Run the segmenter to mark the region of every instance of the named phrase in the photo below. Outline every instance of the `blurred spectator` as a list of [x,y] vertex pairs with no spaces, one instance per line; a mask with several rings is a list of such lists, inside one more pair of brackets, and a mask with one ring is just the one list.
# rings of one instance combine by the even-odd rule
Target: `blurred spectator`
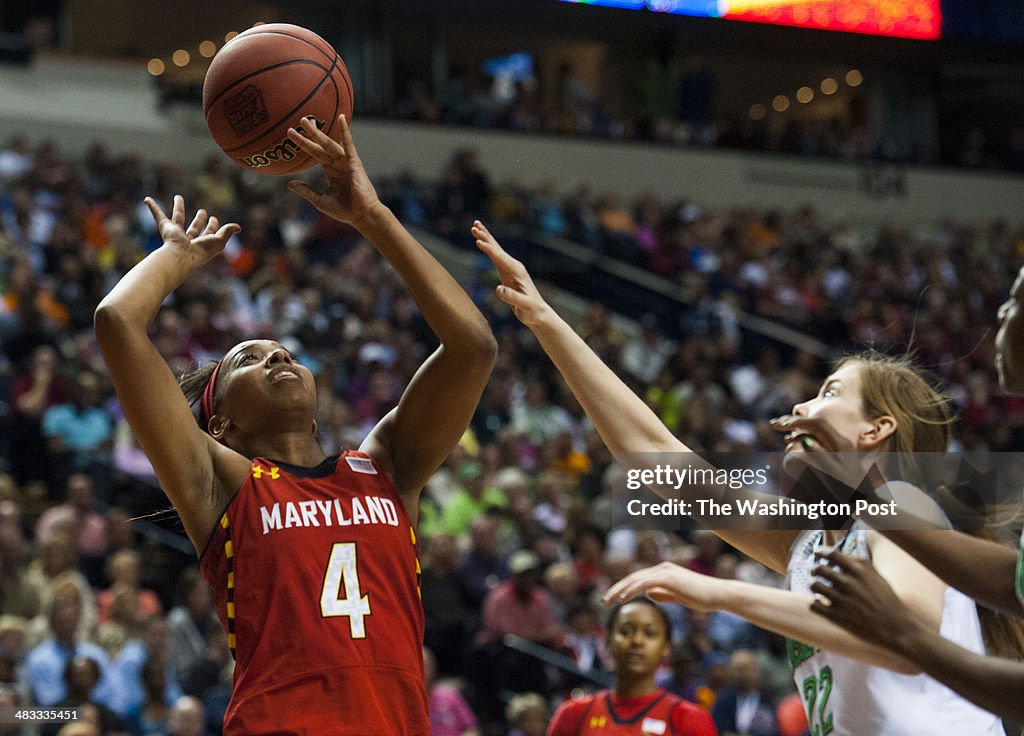
[[448,504],[442,511],[441,526],[445,532],[454,536],[464,535],[470,528],[473,520],[491,509],[502,509],[509,505],[505,495],[494,488],[485,486],[487,479],[479,462],[475,461],[467,461],[460,465],[456,473],[461,485]]
[[189,696],[182,696],[174,705],[167,721],[167,736],[203,736],[208,733],[206,727],[206,718],[202,703],[196,698]]
[[567,629],[563,641],[563,646],[570,654],[577,666],[582,672],[599,671],[605,670],[608,656],[605,645],[605,633],[593,605],[583,600],[574,604],[566,613]]
[[489,514],[483,514],[475,518],[470,527],[470,547],[461,557],[459,572],[464,588],[468,603],[473,611],[480,611],[487,593],[507,577],[507,558],[498,550],[498,518]]
[[483,628],[478,636],[478,642],[483,644],[495,641],[504,634],[513,634],[540,644],[551,644],[560,632],[553,611],[549,594],[537,585],[537,574],[540,560],[535,553],[522,549],[510,556],[508,568],[512,578],[491,590],[484,601]]
[[431,736],[479,736],[480,732],[477,726],[477,720],[468,703],[459,691],[455,687],[437,683],[437,662],[430,648],[424,648],[424,678],[428,699],[431,732]]
[[90,476],[80,473],[69,476],[66,485],[66,497],[64,503],[47,509],[40,517],[36,526],[36,539],[41,543],[49,540],[57,527],[69,522],[76,535],[78,554],[95,557],[103,554],[107,545],[107,520],[95,510],[94,484]]
[[543,583],[546,590],[550,593],[555,617],[558,622],[564,625],[568,623],[569,612],[581,599],[578,590],[576,573],[570,562],[558,561],[547,566],[543,575]]
[[78,630],[82,614],[80,601],[68,595],[54,600],[48,611],[50,637],[29,652],[26,659],[26,674],[33,702],[41,706],[51,706],[63,700],[69,694],[65,674],[70,664],[77,658],[87,658],[97,666],[97,677],[91,680],[93,687],[86,693],[98,702],[102,702],[109,697],[111,684],[106,676],[107,656],[101,648],[90,642],[79,639]]
[[59,477],[66,477],[73,472],[97,471],[93,468],[93,462],[103,463],[102,451],[109,451],[112,446],[112,425],[109,417],[99,406],[99,381],[96,375],[90,372],[82,372],[77,378],[71,391],[71,402],[52,406],[47,409],[42,418],[42,431],[47,441],[50,455],[54,463],[60,467]]
[[508,704],[505,717],[508,728],[507,736],[544,736],[548,724],[549,710],[544,698],[540,694],[533,692],[527,692],[512,697]]
[[[61,597],[75,599],[79,605],[79,637],[90,640],[94,632],[98,619],[94,592],[87,580],[76,568],[77,556],[69,523],[67,528],[51,536],[37,546],[37,558],[30,564],[25,579],[34,587],[44,611],[49,610],[52,602]],[[33,644],[38,643],[45,634],[47,622],[41,614],[31,624],[29,637]]]
[[704,529],[696,529],[691,534],[694,554],[687,565],[690,569],[705,575],[715,575],[715,566],[718,558],[723,552],[724,544],[720,538],[712,532]]
[[627,340],[622,351],[622,366],[629,374],[638,380],[649,384],[655,381],[674,351],[673,345],[662,335],[656,315],[648,313],[642,317],[640,334]]
[[509,634],[519,637],[533,644],[548,647],[555,644],[562,631],[555,617],[549,593],[537,584],[540,561],[534,551],[518,550],[510,556],[508,568],[512,578],[489,591],[483,606],[483,627],[477,634],[472,679],[477,692],[478,711],[492,719],[503,693],[532,691],[548,692],[549,684],[542,662],[531,655],[504,644],[503,637]]
[[[142,718],[147,698],[151,695],[147,689],[160,685],[159,696],[168,707],[183,694],[172,667],[167,649],[168,633],[166,620],[156,614],[145,621],[139,633],[130,635],[121,625],[108,623],[101,625],[98,640],[108,653],[111,679],[114,684],[108,705],[129,724],[134,732]],[[150,703],[151,709],[156,708],[156,703]]]
[[539,474],[537,479],[538,503],[534,511],[534,516],[544,529],[550,533],[559,535],[565,531],[571,499],[565,488],[566,480],[563,473],[552,470],[548,470]]
[[586,525],[577,533],[573,546],[573,564],[576,574],[579,593],[584,596],[589,595],[598,584],[601,577],[601,569],[605,548],[605,540],[601,530],[592,525]]
[[511,414],[512,429],[523,433],[531,444],[539,446],[563,432],[572,428],[571,418],[563,408],[551,403],[547,386],[541,380],[532,380],[526,387],[523,397],[513,402]]
[[189,568],[182,575],[179,581],[179,604],[168,613],[171,663],[179,680],[184,683],[196,667],[205,661],[211,640],[225,638],[214,609],[212,591],[197,569]]
[[97,603],[100,623],[111,621],[114,598],[118,595],[126,597],[127,614],[134,627],[149,617],[162,612],[162,607],[158,597],[153,591],[139,588],[139,583],[141,572],[141,565],[138,553],[130,549],[121,549],[107,557],[106,572],[110,584],[109,588],[97,594]]
[[[66,695],[51,706],[55,708],[75,709],[89,705],[98,709],[102,732],[106,734],[127,734],[124,720],[98,699],[101,671],[98,661],[88,656],[76,655],[64,666],[63,679],[66,689]],[[40,736],[53,736],[59,732],[61,723],[48,723],[40,727]],[[109,686],[106,691],[107,697],[111,694]]]
[[458,551],[454,537],[447,534],[436,534],[425,543],[422,564],[421,595],[426,620],[424,640],[427,648],[438,651],[437,665],[443,675],[453,675],[461,671],[461,659],[472,632],[466,626],[472,622],[472,614],[458,566]]
[[5,525],[0,528],[0,614],[17,616],[27,620],[34,617],[41,611],[41,603],[38,591],[27,575],[27,565],[29,553],[29,545],[18,525]]
[[[12,712],[26,704],[17,691],[7,683],[0,683],[0,707],[7,712]],[[8,719],[7,723],[0,724],[0,736],[27,736],[29,730],[24,727],[13,719]]]
[[681,642],[673,645],[669,658],[670,676],[661,684],[664,689],[688,701],[700,703],[699,688],[700,679],[697,674],[700,660],[699,654],[689,643]]
[[49,456],[42,429],[42,418],[49,408],[64,403],[67,393],[66,381],[57,373],[58,357],[56,349],[49,344],[37,346],[32,352],[27,370],[16,376],[11,389],[11,403],[13,410],[10,456],[12,473],[20,486],[32,481],[42,481],[49,482],[52,478]]
[[140,677],[144,692],[144,698],[136,718],[136,732],[149,736],[164,736],[167,732],[167,724],[171,709],[171,704],[175,703],[181,696],[180,690],[177,696],[169,700],[166,695],[168,687],[167,676],[167,668],[157,660],[150,659],[146,661],[141,670]]
[[33,163],[33,156],[24,137],[19,135],[10,139],[0,151],[0,179],[7,181],[18,180],[31,170]]
[[749,650],[739,649],[732,653],[730,663],[733,685],[717,695],[713,711],[714,721],[721,736],[779,736],[775,714],[775,708],[766,691],[762,689],[759,665],[755,653]]

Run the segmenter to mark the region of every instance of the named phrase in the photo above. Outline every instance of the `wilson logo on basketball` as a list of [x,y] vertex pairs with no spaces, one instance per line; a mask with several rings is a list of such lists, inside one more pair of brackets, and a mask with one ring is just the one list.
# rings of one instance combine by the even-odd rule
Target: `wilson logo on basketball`
[[[286,137],[274,146],[260,153],[242,157],[238,159],[243,165],[256,169],[268,166],[277,161],[292,161],[300,151],[297,145]],[[317,126],[321,131],[327,126],[323,120],[314,119]]]
[[225,100],[223,104],[224,115],[235,134],[239,137],[243,137],[260,125],[268,122],[269,118],[268,112],[260,89],[254,85],[249,84],[237,94]]

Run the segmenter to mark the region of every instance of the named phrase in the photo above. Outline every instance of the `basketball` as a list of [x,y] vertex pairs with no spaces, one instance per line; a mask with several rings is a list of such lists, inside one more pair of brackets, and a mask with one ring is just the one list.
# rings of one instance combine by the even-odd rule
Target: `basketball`
[[306,170],[316,161],[304,153],[287,136],[288,127],[298,127],[302,117],[310,117],[331,137],[338,139],[337,119],[341,113],[350,119],[353,111],[353,90],[351,80],[343,60],[325,40],[310,30],[294,25],[278,23],[259,25],[243,32],[224,45],[214,58],[204,80],[202,100],[205,118],[214,140],[229,157],[245,169],[272,176],[290,175]]

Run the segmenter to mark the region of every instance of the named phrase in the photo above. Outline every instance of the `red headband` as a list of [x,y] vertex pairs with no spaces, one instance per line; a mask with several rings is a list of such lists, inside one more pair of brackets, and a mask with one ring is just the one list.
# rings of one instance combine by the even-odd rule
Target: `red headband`
[[207,429],[210,419],[213,414],[213,408],[215,385],[219,371],[223,361],[218,361],[213,370],[209,380],[203,392],[201,400],[201,409],[204,429]]

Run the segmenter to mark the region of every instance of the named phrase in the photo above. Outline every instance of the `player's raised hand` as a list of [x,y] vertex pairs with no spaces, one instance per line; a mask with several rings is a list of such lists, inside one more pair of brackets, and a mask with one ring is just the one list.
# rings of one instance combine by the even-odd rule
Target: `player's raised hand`
[[289,128],[288,135],[302,151],[308,154],[321,164],[328,186],[320,193],[301,180],[291,180],[288,184],[289,189],[308,201],[321,212],[335,219],[357,227],[363,219],[382,203],[360,160],[345,115],[340,115],[337,121],[341,132],[341,142],[336,141],[319,129],[311,118],[304,118],[299,129]]
[[513,313],[526,327],[534,327],[541,323],[545,317],[551,314],[551,308],[542,297],[524,265],[504,251],[501,246],[481,221],[476,220],[470,230],[475,239],[477,247],[490,258],[498,273],[501,283],[496,290],[498,297],[512,308]]
[[153,198],[147,196],[144,201],[152,215],[164,244],[180,249],[191,258],[195,258],[195,267],[202,266],[223,250],[231,236],[240,231],[240,226],[235,223],[220,224],[217,217],[209,215],[205,209],[199,209],[190,223],[186,226],[186,212],[184,198],[180,195],[174,195],[172,212],[169,218]]

